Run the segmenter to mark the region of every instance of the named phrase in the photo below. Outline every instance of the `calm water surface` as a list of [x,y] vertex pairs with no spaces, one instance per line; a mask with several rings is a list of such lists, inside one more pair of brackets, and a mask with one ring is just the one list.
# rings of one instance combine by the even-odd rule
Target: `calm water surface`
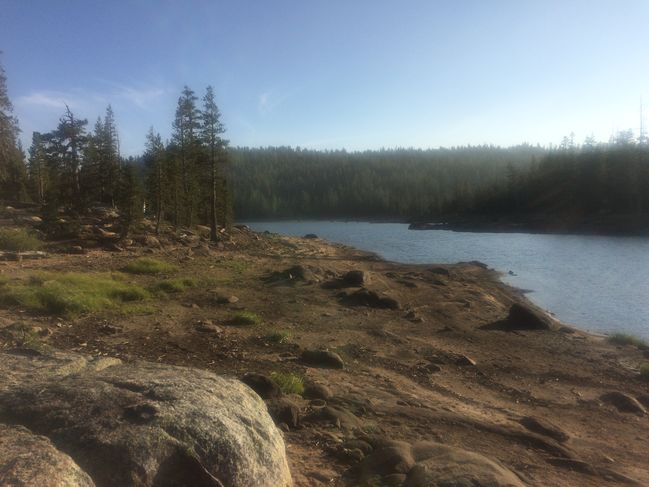
[[[514,286],[533,291],[528,296],[532,301],[555,314],[562,321],[590,330],[601,332],[622,331],[649,338],[649,237],[616,237],[458,232],[444,231],[411,231],[403,224],[355,222],[284,221],[280,222],[253,222],[248,224],[255,230],[298,236],[313,232],[323,238],[377,253],[387,260],[406,263],[453,263],[461,261],[479,260],[504,273],[503,280]],[[516,276],[507,275],[511,270]]]

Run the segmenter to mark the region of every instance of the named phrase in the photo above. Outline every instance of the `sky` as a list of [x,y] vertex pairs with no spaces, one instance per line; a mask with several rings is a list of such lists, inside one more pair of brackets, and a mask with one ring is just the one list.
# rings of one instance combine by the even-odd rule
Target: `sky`
[[641,99],[649,106],[649,0],[489,0],[231,0],[0,0],[0,59],[8,78],[8,90],[22,129],[23,144],[28,148],[32,132],[54,130],[67,102],[76,116],[89,119],[89,129],[111,103],[118,125],[123,155],[140,154],[149,126],[169,138],[177,100],[184,85],[190,86],[201,98],[207,85],[214,86],[230,143],[236,146],[297,146],[305,148],[361,150],[388,147],[446,147],[471,144],[515,145],[521,143],[557,144],[572,131],[578,142],[591,135],[605,142],[618,130],[639,129]]

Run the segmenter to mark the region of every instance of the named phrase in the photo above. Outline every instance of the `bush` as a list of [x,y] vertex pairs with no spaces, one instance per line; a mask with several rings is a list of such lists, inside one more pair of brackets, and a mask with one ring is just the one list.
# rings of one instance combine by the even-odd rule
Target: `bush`
[[237,314],[231,319],[231,323],[235,325],[244,326],[249,326],[261,324],[263,319],[254,313],[250,312],[242,312]]
[[127,264],[123,269],[123,271],[134,274],[142,274],[153,275],[173,272],[177,270],[176,266],[165,262],[150,258],[138,258]]
[[23,228],[0,228],[0,250],[13,251],[18,251],[18,252],[34,250],[41,248],[42,242],[32,234]]
[[152,287],[155,292],[162,292],[171,294],[174,293],[179,293],[184,291],[190,288],[196,287],[196,281],[192,279],[188,278],[180,278],[176,279],[172,279],[164,280],[159,282]]
[[304,381],[301,376],[293,373],[289,373],[273,372],[271,375],[271,379],[275,382],[284,394],[297,394],[302,395],[304,392]]
[[621,333],[616,333],[608,337],[608,342],[618,345],[633,345],[637,347],[642,347],[647,346],[647,342],[640,338],[629,334]]
[[649,381],[649,362],[646,362],[641,365],[639,370],[640,376],[641,379],[645,381]]
[[275,330],[266,336],[266,339],[271,342],[280,344],[285,343],[289,341],[291,337],[291,333],[287,331],[283,330]]
[[74,315],[106,309],[118,308],[123,304],[145,300],[151,295],[142,287],[126,282],[118,276],[105,273],[67,273],[61,274],[41,273],[33,275],[25,282],[10,282],[0,287],[0,304],[11,306],[18,306],[34,312],[61,315]]

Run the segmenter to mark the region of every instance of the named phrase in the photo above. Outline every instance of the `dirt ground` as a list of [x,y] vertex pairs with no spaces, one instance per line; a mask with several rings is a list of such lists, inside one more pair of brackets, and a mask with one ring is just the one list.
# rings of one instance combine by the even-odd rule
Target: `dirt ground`
[[[505,318],[513,302],[527,303],[522,294],[500,282],[496,273],[474,262],[447,266],[394,264],[356,250],[318,240],[255,234],[245,229],[236,231],[233,243],[223,248],[169,244],[161,248],[129,247],[119,253],[94,249],[83,255],[51,254],[43,260],[0,263],[0,276],[11,279],[24,278],[36,270],[97,272],[116,271],[138,256],[150,256],[176,264],[180,270],[173,277],[193,277],[208,284],[150,302],[147,310],[126,314],[109,310],[75,318],[32,315],[18,308],[0,309],[0,328],[19,321],[38,327],[48,346],[95,355],[114,356],[126,361],[142,359],[200,368],[238,377],[248,373],[295,372],[311,382],[326,386],[334,396],[325,402],[340,414],[329,421],[307,421],[322,402],[293,397],[302,417],[297,425],[283,426],[290,465],[296,485],[358,485],[357,470],[363,455],[347,444],[371,435],[410,442],[430,440],[481,454],[511,469],[526,486],[580,486],[649,485],[649,415],[622,411],[601,396],[616,390],[649,405],[649,383],[639,379],[638,370],[644,351],[632,346],[614,346],[602,338],[556,324],[551,330],[503,331],[487,326]],[[363,271],[363,286],[380,298],[392,298],[386,307],[375,303],[367,306],[352,300],[357,287],[336,280],[352,269]],[[302,349],[329,349],[344,359],[344,369],[309,367],[299,360]],[[253,312],[264,320],[260,325],[236,326],[228,320],[241,311]],[[274,343],[268,334],[283,330],[285,339]],[[135,282],[152,283],[157,277],[133,276]],[[200,323],[216,324],[215,331],[200,331]],[[0,347],[16,346],[4,335]]]

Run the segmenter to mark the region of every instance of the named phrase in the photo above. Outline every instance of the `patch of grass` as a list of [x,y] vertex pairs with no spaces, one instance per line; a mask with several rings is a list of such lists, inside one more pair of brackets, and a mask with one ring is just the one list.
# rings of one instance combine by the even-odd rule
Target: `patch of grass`
[[197,286],[196,280],[189,278],[178,278],[176,279],[169,279],[161,281],[155,284],[152,288],[154,292],[161,292],[170,294],[183,292],[189,288],[193,288]]
[[237,274],[242,274],[252,266],[249,262],[241,260],[227,260],[222,263],[223,267],[227,268]]
[[649,362],[646,362],[641,365],[639,370],[640,376],[641,379],[649,382]]
[[291,333],[285,330],[274,330],[265,337],[265,339],[273,343],[283,344],[288,342],[291,337]]
[[618,345],[633,345],[638,347],[642,347],[647,346],[647,342],[640,338],[629,334],[621,333],[616,333],[609,336],[608,339],[609,342]]
[[302,376],[294,373],[273,372],[270,377],[278,386],[284,394],[295,394],[302,395],[304,392],[304,381]]
[[154,275],[173,272],[177,271],[177,267],[171,264],[152,258],[138,258],[128,263],[122,270],[132,274],[139,274]]
[[236,314],[230,321],[233,325],[246,326],[258,325],[262,323],[261,317],[254,313],[245,311]]
[[150,293],[140,286],[129,283],[118,276],[105,273],[65,273],[61,274],[47,273],[39,273],[31,276],[27,281],[9,282],[0,288],[0,304],[8,306],[17,306],[33,312],[58,315],[74,315],[107,309],[119,308],[125,304],[142,301],[150,297]]
[[0,250],[11,251],[19,251],[17,252],[36,250],[42,247],[42,242],[34,235],[23,228],[0,228]]

